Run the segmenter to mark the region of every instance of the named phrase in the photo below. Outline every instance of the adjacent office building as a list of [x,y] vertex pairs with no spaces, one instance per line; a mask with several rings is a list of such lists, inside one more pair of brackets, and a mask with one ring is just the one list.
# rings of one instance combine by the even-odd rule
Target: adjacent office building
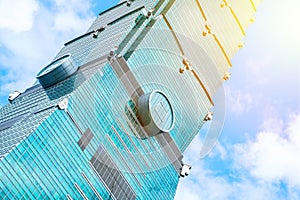
[[38,73],[36,83],[21,93],[16,91],[9,95],[9,103],[0,109],[0,199],[7,199],[164,199],[173,199],[179,179],[189,174],[191,166],[183,162],[183,154],[204,123],[212,118],[211,110],[214,105],[214,94],[224,81],[230,78],[231,59],[238,49],[242,47],[246,28],[252,21],[259,0],[175,0],[129,0],[120,2],[115,6],[101,13],[84,34],[66,43],[53,60]]

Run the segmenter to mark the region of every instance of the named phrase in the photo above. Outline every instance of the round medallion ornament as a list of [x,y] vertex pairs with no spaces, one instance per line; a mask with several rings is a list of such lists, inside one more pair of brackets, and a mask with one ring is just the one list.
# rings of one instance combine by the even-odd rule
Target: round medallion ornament
[[138,102],[138,117],[143,127],[148,134],[148,136],[153,136],[158,134],[162,132],[170,132],[174,126],[175,118],[172,106],[169,100],[165,94],[162,91],[156,90],[150,93],[142,95],[139,99]]
[[54,61],[45,67],[37,74],[37,78],[42,86],[45,88],[49,87],[65,79],[73,74],[77,71],[78,67],[74,62],[71,57],[71,55],[66,55]]

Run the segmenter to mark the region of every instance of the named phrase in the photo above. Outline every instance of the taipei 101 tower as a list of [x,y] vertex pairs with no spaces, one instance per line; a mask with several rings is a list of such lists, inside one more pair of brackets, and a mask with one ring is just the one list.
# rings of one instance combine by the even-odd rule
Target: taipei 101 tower
[[129,0],[123,1],[101,13],[85,33],[70,41],[66,42],[55,58],[36,75],[36,82],[22,93],[15,91],[9,95],[7,104],[0,109],[0,199],[73,199],[132,200],[137,199],[170,200],[174,198],[178,182],[193,170],[191,166],[183,161],[183,154],[203,125],[208,121],[213,120],[213,109],[219,106],[214,97],[217,91],[230,77],[231,59],[238,50],[243,47],[243,40],[247,26],[254,20],[254,15],[260,0]]

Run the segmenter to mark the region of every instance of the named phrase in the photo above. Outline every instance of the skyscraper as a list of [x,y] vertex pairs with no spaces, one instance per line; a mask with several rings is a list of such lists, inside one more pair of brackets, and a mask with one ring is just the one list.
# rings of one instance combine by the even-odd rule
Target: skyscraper
[[258,0],[232,1],[211,1],[197,0],[193,1],[173,0],[130,0],[121,2],[117,5],[101,13],[86,33],[66,43],[54,59],[37,74],[37,82],[22,93],[14,92],[9,96],[9,103],[0,110],[0,198],[5,199],[41,199],[45,198],[68,199],[170,199],[174,197],[178,181],[189,173],[191,166],[183,162],[183,154],[204,123],[212,118],[211,110],[214,105],[213,95],[226,79],[230,78],[231,59],[236,51],[243,46],[242,39],[245,35],[246,26],[252,21]]

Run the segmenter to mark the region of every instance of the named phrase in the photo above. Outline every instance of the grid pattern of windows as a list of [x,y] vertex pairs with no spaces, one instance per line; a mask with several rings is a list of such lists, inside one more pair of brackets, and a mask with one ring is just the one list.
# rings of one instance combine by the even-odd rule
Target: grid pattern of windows
[[200,128],[203,124],[203,120],[206,114],[210,110],[211,105],[207,97],[204,92],[199,86],[190,73],[181,74],[177,71],[181,65],[182,61],[181,57],[172,53],[161,50],[153,49],[143,49],[141,50],[137,50],[133,53],[128,62],[139,83],[143,85],[143,90],[148,93],[154,90],[161,90],[169,97],[171,105],[173,106],[175,114],[175,122],[173,130],[170,133],[181,151],[183,152],[187,147],[198,132]]
[[[181,120],[182,122],[180,131],[170,133],[183,152],[198,132],[203,123],[203,118],[211,107],[209,100],[197,81],[188,71],[183,74],[179,74],[179,70],[182,66],[183,57],[187,58],[192,65],[192,67],[203,81],[208,91],[212,96],[223,82],[223,76],[228,70],[230,66],[225,56],[231,58],[238,49],[238,45],[241,41],[243,36],[237,23],[232,15],[228,10],[220,8],[219,2],[206,2],[198,1],[205,12],[206,19],[203,18],[196,1],[175,1],[170,10],[164,15],[172,29],[172,32],[165,20],[161,19],[156,20],[155,23],[147,22],[147,26],[141,28],[143,31],[138,32],[139,36],[128,44],[125,52],[125,56],[128,60],[129,65],[134,73],[138,82],[142,84],[148,84],[149,91],[159,88],[155,85],[151,86],[149,82],[160,83],[171,88],[172,92],[176,91],[176,95],[183,98],[178,103],[185,106],[181,113],[177,113],[181,109],[175,108],[176,111],[175,116],[182,116]],[[204,37],[202,33],[206,31],[206,24],[208,23],[217,38],[208,36]],[[253,10],[249,2],[240,6],[239,10],[246,10],[253,14]],[[181,49],[172,34],[173,30],[177,36]],[[187,96],[190,97],[188,103],[184,100]],[[250,18],[242,23],[249,24]],[[162,81],[162,77],[169,77]],[[194,117],[188,113],[195,113]],[[241,12],[237,12],[238,18]],[[195,130],[190,128],[195,126]],[[241,20],[247,19],[242,17]]]
[[74,199],[80,199],[83,195],[75,188],[75,182],[89,199],[98,199],[92,188],[87,184],[85,178],[81,175],[82,171],[90,181],[90,182],[98,191],[102,195],[104,199],[107,199],[109,194],[105,189],[104,185],[93,175],[93,171],[88,165],[89,158],[83,154],[76,142],[79,138],[80,134],[72,122],[64,111],[56,110],[38,127],[34,133],[29,136],[1,161],[0,166],[1,184],[1,190],[0,195],[1,199],[39,199],[46,198],[65,199],[68,193]]
[[[101,59],[96,62],[93,62],[89,65],[81,68],[76,74],[65,80],[57,84],[46,89],[43,89],[40,84],[34,85],[28,89],[16,99],[13,102],[6,105],[0,109],[0,122],[1,126],[0,135],[0,160],[15,147],[19,143],[35,130],[44,119],[52,112],[54,107],[64,98],[69,95],[93,74],[104,64]],[[107,62],[106,57],[105,62]]]
[[[108,18],[103,21],[101,16],[97,19],[88,32],[94,31],[104,25],[108,24],[123,15],[126,16],[122,18],[122,19],[106,28],[104,31],[99,34],[97,39],[93,38],[91,34],[86,34],[79,39],[67,44],[61,50],[55,58],[55,60],[67,54],[71,54],[76,64],[81,65],[91,61],[98,57],[102,56],[108,53],[118,45],[125,37],[130,29],[133,27],[135,19],[136,19],[140,12],[130,13],[134,10],[140,7],[144,3],[140,2],[138,4],[131,7],[123,6],[122,12],[118,12],[118,9],[108,12],[109,15],[118,16],[117,18],[115,17]],[[150,1],[145,1],[149,3]],[[102,23],[105,22],[105,24]]]
[[94,133],[94,137],[84,152],[91,157],[95,154],[100,143],[102,143],[124,176],[136,193],[137,197],[147,197],[150,199],[156,199],[163,198],[167,199],[174,196],[176,187],[178,180],[178,174],[165,155],[158,142],[154,139],[144,140],[134,135],[127,123],[124,111],[124,101],[128,101],[130,97],[122,86],[120,81],[114,72],[111,66],[107,64],[102,68],[101,73],[98,72],[86,82],[79,87],[69,99],[69,106],[68,110],[78,124],[81,130],[89,128]]
[[109,155],[108,153],[102,145],[100,145],[98,149],[92,158],[91,161],[92,164],[99,175],[108,187],[112,195],[117,199],[129,200],[133,200],[136,199],[136,195],[128,182],[127,182],[122,173],[113,160]]
[[100,13],[99,17],[97,18],[88,30],[87,32],[89,32],[95,30],[100,27],[105,25],[115,20],[123,15],[125,14],[123,13],[128,13],[134,10],[139,7],[144,6],[149,10],[150,9],[151,9],[155,1],[156,0],[138,0],[134,2],[130,7],[126,6],[126,2],[125,4],[123,3],[116,7],[115,8],[113,11],[114,12],[106,12],[102,14]]

